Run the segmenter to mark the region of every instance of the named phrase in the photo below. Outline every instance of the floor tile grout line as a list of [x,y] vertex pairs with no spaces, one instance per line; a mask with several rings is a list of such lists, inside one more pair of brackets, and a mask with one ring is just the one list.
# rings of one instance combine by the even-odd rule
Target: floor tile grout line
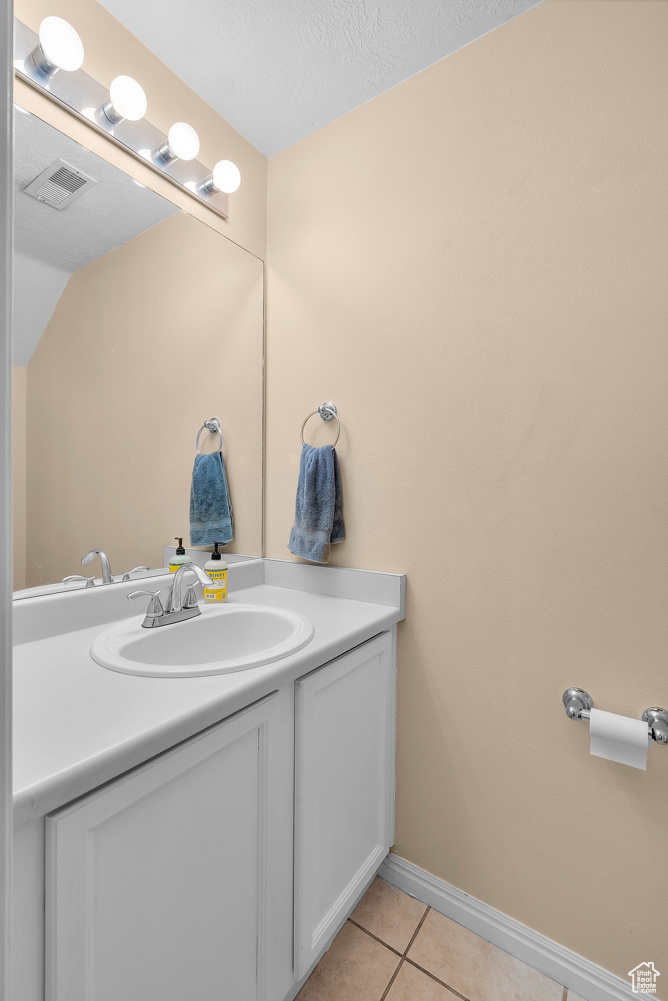
[[[405,962],[444,988],[462,1001],[469,1001],[471,1000],[414,960],[408,957],[408,953],[415,941],[431,909],[431,906],[425,906],[425,910],[403,953],[402,953],[360,924],[351,917],[348,918],[348,922],[386,949],[393,955],[400,959],[390,979],[379,1000],[386,1001],[390,991],[397,978],[402,967]],[[561,1001],[568,1001],[568,990],[564,985]]]
[[422,916],[403,953],[399,951],[375,934],[356,921],[351,917],[347,918],[349,922],[377,942],[399,957],[404,958],[414,941],[422,926],[430,908],[427,906]]
[[464,1001],[469,1001],[469,999],[454,988],[414,961],[407,957],[405,957],[405,961],[430,978]]
[[377,936],[349,917],[348,920],[351,924],[366,934],[400,959],[398,964],[379,1001],[385,1001],[399,973],[402,966],[406,960],[407,953],[415,940],[428,914],[430,907],[426,906],[423,914],[405,949],[403,954],[400,953]]
[[403,954],[388,944],[383,940],[351,918],[347,920],[353,925],[390,951],[399,958],[403,958]]
[[427,905],[426,908],[403,954],[405,958],[408,952],[413,944],[418,934],[421,929],[428,914],[431,908]]
[[[423,967],[414,960],[410,959],[407,954],[421,929],[431,908],[427,906],[403,954],[389,945],[377,936],[349,917],[349,922],[385,948],[401,959],[379,1001],[385,1001],[390,990],[404,962],[406,962],[455,995],[463,1001],[471,1001],[467,997]],[[563,993],[561,1001],[567,1001],[567,988],[563,986]]]
[[404,957],[401,958],[391,978],[380,999],[380,1001],[385,1001],[392,986],[395,981],[402,966],[404,962]]

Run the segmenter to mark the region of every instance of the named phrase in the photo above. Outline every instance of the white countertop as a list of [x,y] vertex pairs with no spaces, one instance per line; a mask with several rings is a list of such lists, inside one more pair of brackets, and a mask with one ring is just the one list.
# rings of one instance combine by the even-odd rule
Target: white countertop
[[[90,656],[90,643],[109,622],[19,643],[14,649],[14,810],[16,827],[46,814],[272,692],[280,685],[291,682],[390,627],[404,616],[402,601],[392,604],[350,599],[331,594],[347,582],[344,573],[353,574],[372,597],[375,577],[380,601],[387,601],[388,579],[397,576],[353,571],[331,572],[337,568],[303,567],[305,581],[325,581],[320,593],[261,583],[235,591],[231,574],[229,604],[236,602],[286,608],[307,616],[315,628],[315,636],[305,648],[278,662],[234,674],[175,679],[122,675],[97,665]],[[280,572],[280,561],[261,561],[273,566],[263,577],[275,580]],[[293,584],[296,572],[293,567],[286,580]],[[31,635],[24,627],[18,634]]]

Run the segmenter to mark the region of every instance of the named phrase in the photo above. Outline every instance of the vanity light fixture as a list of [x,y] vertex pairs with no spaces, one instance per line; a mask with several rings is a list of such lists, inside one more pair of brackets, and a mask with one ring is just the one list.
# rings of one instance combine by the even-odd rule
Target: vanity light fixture
[[59,70],[70,72],[76,71],[82,66],[84,58],[84,48],[80,36],[69,22],[57,16],[49,16],[42,20],[39,29],[39,42],[31,54],[32,61],[39,72],[49,79]]
[[176,122],[170,127],[167,138],[162,144],[152,151],[151,156],[153,160],[161,165],[172,162],[177,159],[188,161],[193,159],[197,156],[200,146],[199,136],[194,128],[185,122]]
[[167,135],[146,119],[147,99],[143,89],[135,79],[126,75],[115,76],[108,89],[92,77],[82,67],[85,49],[76,31],[64,18],[49,16],[43,20],[37,33],[15,18],[14,23],[14,67],[18,77],[57,105],[73,113],[112,143],[124,150],[223,219],[229,218],[229,196],[239,188],[241,177],[238,167],[229,160],[219,160],[211,169],[198,159],[200,143],[196,130],[186,122],[173,122]]
[[212,194],[219,191],[229,194],[233,193],[239,188],[241,181],[241,175],[239,170],[235,164],[229,160],[220,160],[214,166],[211,174],[202,181],[198,187],[198,193],[203,194]]
[[138,121],[144,117],[147,109],[147,101],[145,93],[140,84],[130,76],[120,75],[113,79],[109,89],[109,98],[102,106],[102,111],[104,115],[112,125],[119,125],[123,120]]

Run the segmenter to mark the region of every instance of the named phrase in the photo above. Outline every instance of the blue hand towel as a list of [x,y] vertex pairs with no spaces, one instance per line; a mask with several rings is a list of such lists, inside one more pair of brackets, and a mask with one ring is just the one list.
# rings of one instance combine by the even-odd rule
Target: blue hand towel
[[190,504],[190,527],[191,545],[196,546],[211,545],[216,542],[224,544],[233,540],[233,526],[231,506],[226,473],[222,452],[207,454],[198,454],[195,459],[193,471]]
[[339,466],[336,451],[332,445],[317,447],[304,444],[302,450],[296,500],[295,523],[290,536],[288,547],[294,554],[312,562],[325,563],[329,560],[330,545],[344,541],[344,526],[342,512],[342,496]]

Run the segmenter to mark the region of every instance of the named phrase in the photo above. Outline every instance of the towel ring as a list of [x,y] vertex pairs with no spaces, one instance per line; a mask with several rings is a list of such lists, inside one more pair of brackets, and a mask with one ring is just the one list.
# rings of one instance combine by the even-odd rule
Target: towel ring
[[214,417],[207,421],[206,421],[199,430],[196,440],[196,448],[197,454],[203,454],[200,452],[199,443],[201,434],[205,429],[213,434],[217,433],[220,439],[220,443],[218,451],[222,451],[223,442],[220,421],[218,418]]
[[339,440],[341,428],[339,419],[337,415],[337,408],[335,404],[331,402],[325,402],[307,416],[302,425],[300,434],[302,444],[306,444],[304,438],[304,429],[309,419],[318,413],[322,420],[327,422],[333,419],[337,422],[337,434],[332,446],[333,448]]

